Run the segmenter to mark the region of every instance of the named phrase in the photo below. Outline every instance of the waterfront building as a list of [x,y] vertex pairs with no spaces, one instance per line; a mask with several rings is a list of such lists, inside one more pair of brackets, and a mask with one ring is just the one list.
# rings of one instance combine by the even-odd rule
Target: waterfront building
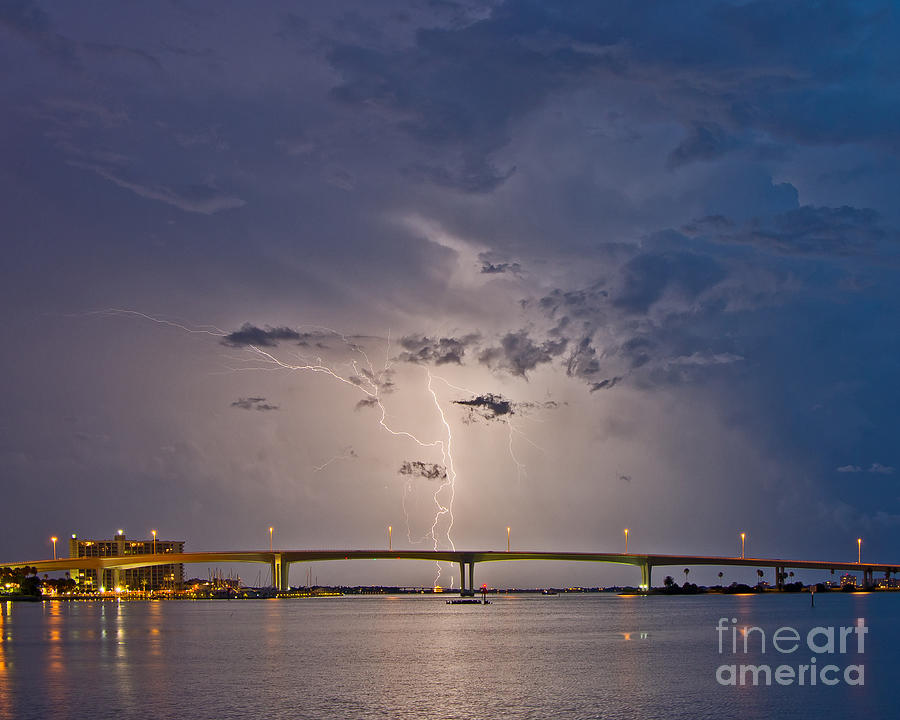
[[[113,591],[117,589],[136,591],[180,590],[184,580],[184,569],[181,563],[168,564],[126,569],[86,570],[71,569],[70,575],[76,582],[78,590],[84,592]],[[123,530],[119,530],[112,540],[82,539],[73,533],[69,541],[69,558],[141,555],[184,552],[185,541],[164,540],[157,538],[142,540],[128,540]]]

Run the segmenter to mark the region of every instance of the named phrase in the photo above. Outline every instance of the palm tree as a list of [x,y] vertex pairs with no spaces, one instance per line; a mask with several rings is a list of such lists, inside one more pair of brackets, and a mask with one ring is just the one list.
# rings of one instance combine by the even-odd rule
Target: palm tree
[[684,568],[683,573],[684,571],[685,579],[685,584],[687,584],[688,580],[688,575],[690,571],[689,568]]
[[718,577],[721,585],[722,580],[724,576],[724,572],[720,571],[718,574]]
[[664,582],[664,586],[668,589],[672,588],[672,587],[675,583],[674,578],[670,575],[669,575],[665,577]]
[[757,573],[757,574],[759,578],[759,582],[761,585],[764,575],[764,571],[758,568]]

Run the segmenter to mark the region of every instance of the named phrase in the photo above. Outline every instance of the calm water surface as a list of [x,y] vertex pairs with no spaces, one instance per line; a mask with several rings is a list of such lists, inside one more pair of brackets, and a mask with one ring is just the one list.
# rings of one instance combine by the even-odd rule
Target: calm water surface
[[[900,684],[900,594],[820,594],[813,609],[806,595],[671,597],[621,597],[604,595],[510,596],[495,598],[492,606],[448,606],[441,597],[351,597],[304,600],[99,603],[0,603],[0,720],[39,718],[564,718],[817,718],[826,713],[845,718],[894,716]],[[863,655],[857,655],[854,635],[847,656],[817,657],[819,664],[864,664],[864,686],[813,686],[723,687],[716,682],[716,667],[728,663],[808,664],[811,653],[804,645],[792,655],[753,651],[747,656],[719,655],[715,625],[720,617],[737,618],[739,625],[759,625],[771,635],[780,626],[793,626],[803,635],[815,626],[851,626],[861,617],[869,628]]]

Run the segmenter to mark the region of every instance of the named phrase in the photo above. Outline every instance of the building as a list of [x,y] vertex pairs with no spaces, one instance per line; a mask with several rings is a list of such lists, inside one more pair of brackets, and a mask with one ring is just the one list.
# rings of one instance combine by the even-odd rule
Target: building
[[[117,589],[142,591],[180,589],[184,580],[184,569],[181,563],[168,564],[126,569],[86,570],[70,570],[70,577],[76,581],[78,590],[85,592]],[[162,540],[155,537],[147,540],[128,541],[123,530],[119,530],[112,540],[94,540],[82,539],[73,533],[69,541],[69,558],[141,555],[184,552],[185,541]]]

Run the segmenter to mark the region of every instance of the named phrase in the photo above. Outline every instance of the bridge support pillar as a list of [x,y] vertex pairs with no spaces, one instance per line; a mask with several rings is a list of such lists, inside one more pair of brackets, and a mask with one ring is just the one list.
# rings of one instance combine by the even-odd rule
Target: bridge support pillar
[[641,581],[642,589],[650,590],[651,586],[651,581],[652,565],[648,562],[640,565],[641,573]]
[[776,589],[780,590],[784,590],[785,568],[782,566],[776,566],[775,573]]
[[276,553],[274,557],[273,566],[273,585],[280,591],[284,592],[289,590],[289,563],[283,557],[281,553]]
[[864,589],[868,590],[872,589],[874,585],[873,570],[869,569],[865,569],[863,575],[863,583]]
[[[464,597],[469,596],[474,596],[474,561],[468,560],[459,561],[460,573],[460,595]],[[468,565],[468,574],[466,571],[466,565]]]

